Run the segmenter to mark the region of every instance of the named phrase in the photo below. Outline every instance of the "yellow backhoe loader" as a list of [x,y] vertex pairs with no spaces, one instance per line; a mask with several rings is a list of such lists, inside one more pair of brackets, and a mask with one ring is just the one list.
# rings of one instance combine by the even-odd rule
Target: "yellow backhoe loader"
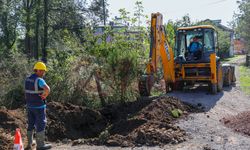
[[184,86],[201,82],[203,83],[207,83],[211,92],[211,93],[215,94],[223,89],[223,83],[227,85],[231,85],[235,80],[234,70],[234,66],[227,64],[221,64],[220,58],[216,55],[218,51],[218,38],[217,33],[214,27],[210,25],[202,25],[198,26],[184,27],[177,29],[175,41],[175,46],[174,51],[170,46],[168,40],[167,42],[166,33],[163,24],[163,16],[159,13],[153,13],[151,16],[151,32],[150,55],[150,60],[146,67],[146,71],[141,77],[139,81],[139,90],[141,96],[149,96],[152,88],[157,78],[157,73],[159,70],[159,65],[162,65],[163,77],[165,81],[166,92],[183,88]]

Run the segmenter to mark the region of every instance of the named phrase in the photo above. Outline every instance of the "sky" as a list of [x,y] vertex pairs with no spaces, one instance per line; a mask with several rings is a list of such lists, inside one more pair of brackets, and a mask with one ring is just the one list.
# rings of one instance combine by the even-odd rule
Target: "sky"
[[[222,24],[228,26],[228,22],[232,21],[233,16],[234,12],[237,12],[238,8],[237,9],[238,6],[236,2],[238,0],[142,0],[143,5],[144,9],[144,14],[148,15],[150,17],[152,13],[159,12],[163,14],[163,19],[165,24],[170,19],[174,21],[178,19],[181,19],[184,15],[189,14],[191,21],[196,21],[208,19],[215,20],[220,19],[222,20]],[[108,0],[109,6],[108,6],[110,18],[114,18],[115,16],[119,16],[119,12],[117,11],[121,8],[125,8],[128,11],[133,13],[135,5],[136,0]]]

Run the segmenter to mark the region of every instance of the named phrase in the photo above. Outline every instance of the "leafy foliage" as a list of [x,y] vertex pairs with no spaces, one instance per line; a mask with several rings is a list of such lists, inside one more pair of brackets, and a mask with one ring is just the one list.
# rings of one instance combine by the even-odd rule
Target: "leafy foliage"
[[171,47],[174,48],[175,42],[175,32],[176,32],[174,23],[172,22],[174,21],[169,20],[167,24],[166,26],[165,24],[165,29],[167,33],[167,37],[169,37],[167,39],[170,44]]
[[[92,12],[93,10],[93,17],[97,18],[95,19],[93,19],[97,22],[104,21],[104,6],[106,7],[105,12],[105,21],[107,21],[108,15],[108,11],[107,7],[108,5],[107,0],[93,0],[91,3],[90,8],[89,8]],[[104,5],[103,3],[104,1]]]
[[240,11],[238,14],[235,14],[235,19],[234,26],[236,26],[236,37],[238,38],[242,37],[246,41],[246,45],[249,52],[250,46],[250,10],[250,1],[248,0],[241,0],[237,2],[239,6],[238,7]]
[[[11,108],[17,107],[24,104],[24,97],[23,84],[26,76],[33,73],[32,69],[34,62],[45,56],[46,50],[48,70],[45,79],[52,91],[49,97],[48,101],[57,101],[68,102],[91,107],[99,107],[103,105],[103,99],[108,103],[113,103],[122,102],[135,99],[138,93],[137,88],[137,83],[138,75],[142,72],[145,67],[149,52],[149,33],[150,29],[143,26],[142,21],[148,18],[143,13],[143,6],[142,1],[137,1],[135,5],[135,11],[132,13],[123,8],[119,10],[122,21],[122,28],[105,27],[105,32],[97,36],[92,28],[99,22],[103,20],[103,7],[102,0],[85,1],[65,0],[55,0],[51,1],[45,0],[10,0],[6,1],[0,1],[0,85],[0,105],[5,105]],[[174,44],[174,37],[177,27],[193,25],[188,14],[180,20],[174,22],[170,21],[165,26],[168,36],[168,40],[173,48]],[[104,1],[107,7],[109,1]],[[224,36],[220,39],[226,39]],[[108,13],[108,9],[104,12]]]
[[32,64],[31,66],[30,63],[24,55],[19,53],[14,53],[9,56],[9,57],[1,59],[0,60],[0,79],[1,77],[0,84],[1,84],[0,89],[0,105],[4,104],[6,106],[10,108],[16,108],[25,103],[24,100],[24,92],[23,90],[24,80],[30,71],[29,67],[30,68],[32,68]]
[[0,58],[1,56],[3,57],[10,56],[13,51],[12,52],[12,48],[14,50],[16,49],[15,45],[16,41],[16,37],[18,36],[17,27],[20,20],[20,7],[21,1],[17,0],[9,0],[7,1],[1,1],[0,4]]
[[135,9],[134,15],[135,17],[135,21],[137,21],[138,25],[136,26],[140,27],[142,23],[142,20],[140,20],[144,17],[146,17],[143,13],[143,8],[144,8],[142,4],[142,1],[136,1],[135,6],[136,4]]
[[218,37],[219,49],[218,54],[221,58],[225,58],[229,56],[229,51],[231,43],[230,34],[230,32],[226,31],[225,31],[222,29],[216,26],[213,22],[209,21],[200,21],[202,22],[197,22],[197,25],[211,25],[215,28],[218,33]]
[[[48,10],[45,10],[45,1],[35,0],[14,1],[10,0],[9,3],[4,1],[0,11],[1,16],[0,25],[0,43],[1,47],[0,52],[0,70],[1,83],[0,104],[5,105],[11,108],[17,107],[25,103],[24,98],[23,84],[26,76],[33,73],[32,68],[35,61],[34,57],[39,59],[43,54],[42,49],[46,49],[48,62],[47,63],[49,71],[46,74],[45,79],[52,91],[47,101],[57,101],[68,102],[91,107],[98,107],[104,104],[99,99],[103,96],[107,102],[123,102],[129,99],[134,99],[137,93],[137,77],[141,67],[140,65],[145,56],[146,44],[148,43],[146,29],[142,27],[134,29],[126,28],[117,31],[110,28],[106,29],[104,35],[96,36],[92,28],[98,21],[102,20],[103,5],[101,0],[92,1],[88,5],[86,1],[60,0],[48,1]],[[120,14],[130,25],[134,24],[138,21],[127,16],[125,8]],[[138,9],[141,12],[135,17],[143,17],[141,5]],[[48,22],[46,23],[44,19],[46,15],[45,11],[47,11]],[[135,34],[129,34],[130,30],[136,30]],[[98,76],[100,86],[98,91],[97,80]],[[105,42],[108,37],[112,39],[110,42]],[[44,45],[45,38],[49,43]],[[49,36],[44,36],[46,31]],[[7,23],[4,19],[8,18]]]
[[189,14],[187,14],[183,16],[182,19],[176,21],[174,25],[175,26],[175,30],[177,30],[177,28],[181,27],[185,27],[195,25],[193,24],[195,23],[191,22],[191,18],[190,18]]

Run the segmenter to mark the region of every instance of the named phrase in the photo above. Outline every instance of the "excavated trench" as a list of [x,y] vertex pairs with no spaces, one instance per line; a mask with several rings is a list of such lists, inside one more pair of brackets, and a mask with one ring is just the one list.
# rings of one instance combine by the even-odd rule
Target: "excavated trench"
[[[179,101],[177,98],[171,97],[164,97],[151,100],[140,100],[117,105],[111,105],[99,110],[95,110],[80,106],[69,104],[64,104],[56,102],[52,102],[48,103],[47,111],[48,121],[46,132],[47,139],[52,142],[59,142],[65,140],[71,140],[73,145],[80,144],[89,144],[115,146],[137,146],[146,145],[150,146],[159,145],[164,145],[169,143],[176,144],[185,141],[186,135],[184,131],[174,124],[177,118],[173,117],[172,111],[178,109],[183,113],[182,117],[191,112],[195,112],[198,110],[191,106]],[[0,109],[0,149],[12,149],[15,129],[16,128],[20,127],[25,145],[27,141],[26,136],[26,120],[25,109],[10,110],[4,109]]]

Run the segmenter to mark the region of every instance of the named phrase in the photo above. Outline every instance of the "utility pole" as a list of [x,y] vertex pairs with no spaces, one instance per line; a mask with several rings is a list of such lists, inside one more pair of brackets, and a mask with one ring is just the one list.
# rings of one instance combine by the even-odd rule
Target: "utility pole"
[[103,0],[103,16],[104,26],[106,26],[106,18],[105,5],[105,0]]

